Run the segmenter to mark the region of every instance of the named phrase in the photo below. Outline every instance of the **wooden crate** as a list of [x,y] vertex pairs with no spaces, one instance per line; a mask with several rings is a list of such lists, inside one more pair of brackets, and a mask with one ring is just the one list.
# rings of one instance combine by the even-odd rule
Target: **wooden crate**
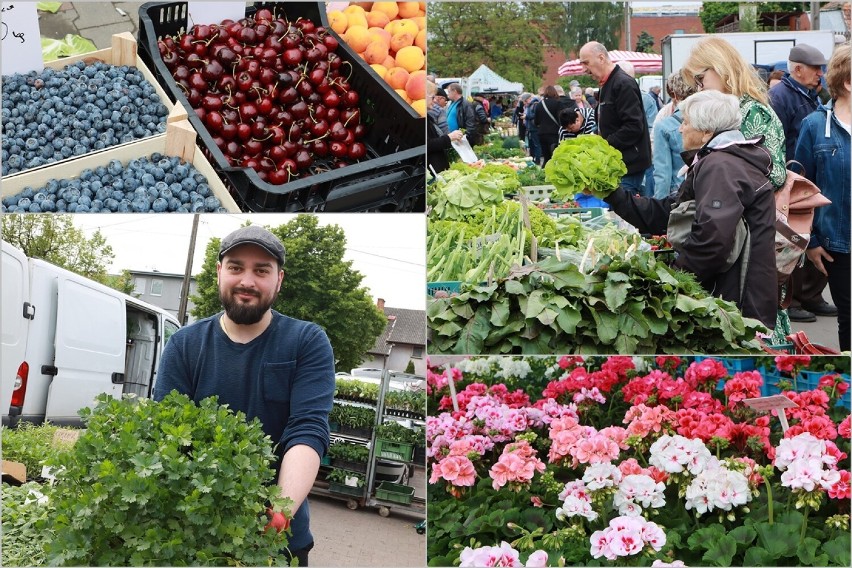
[[3,178],[0,196],[5,197],[14,195],[22,191],[24,187],[41,188],[51,179],[61,180],[77,178],[83,170],[106,166],[114,159],[126,164],[133,159],[149,156],[153,153],[158,152],[167,156],[177,156],[190,163],[205,176],[213,194],[229,212],[238,213],[240,209],[196,143],[196,132],[187,120],[168,123],[166,133],[101,150],[71,160],[55,162],[38,168],[34,168]]

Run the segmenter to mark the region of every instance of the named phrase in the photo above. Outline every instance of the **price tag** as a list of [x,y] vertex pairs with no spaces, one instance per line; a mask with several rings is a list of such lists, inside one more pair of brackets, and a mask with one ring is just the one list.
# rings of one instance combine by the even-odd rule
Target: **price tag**
[[2,73],[6,75],[36,71],[40,72],[43,68],[43,60],[41,48],[40,30],[35,2],[3,2],[0,26],[0,37],[2,41]]
[[783,395],[774,395],[766,397],[744,399],[743,403],[752,408],[759,411],[771,412],[773,410],[777,410],[779,420],[781,424],[783,433],[789,428],[784,408],[799,408],[798,404]]
[[218,24],[227,19],[235,21],[239,20],[245,17],[246,4],[243,2],[238,2],[228,1],[224,2],[206,1],[188,1],[188,29],[194,25],[205,24]]

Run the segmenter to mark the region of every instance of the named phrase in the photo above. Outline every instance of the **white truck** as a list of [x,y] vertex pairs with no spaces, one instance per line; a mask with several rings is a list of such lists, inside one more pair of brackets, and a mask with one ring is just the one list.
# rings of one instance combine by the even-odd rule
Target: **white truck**
[[[791,48],[798,44],[803,43],[815,47],[828,59],[833,52],[836,43],[835,32],[828,30],[815,31],[742,32],[711,34],[715,37],[723,38],[732,44],[748,63],[757,66],[774,66],[779,63],[779,68],[786,69],[786,62]],[[663,68],[662,77],[667,78],[669,74],[682,68],[694,45],[709,34],[676,34],[664,37],[661,44]]]
[[4,241],[0,241],[2,304],[0,358],[0,405],[3,425],[13,426],[22,421],[36,423],[47,421],[60,425],[80,426],[78,410],[93,405],[96,396],[104,392],[116,397],[129,393],[144,397],[151,396],[163,347],[180,325],[169,312],[42,260],[27,257],[22,251]]

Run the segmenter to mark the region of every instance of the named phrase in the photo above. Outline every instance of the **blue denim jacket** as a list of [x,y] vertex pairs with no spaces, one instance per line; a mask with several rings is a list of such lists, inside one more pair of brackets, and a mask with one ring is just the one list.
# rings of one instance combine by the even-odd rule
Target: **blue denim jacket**
[[682,121],[680,109],[676,109],[674,114],[659,121],[653,129],[653,137],[654,197],[661,199],[676,193],[685,176],[679,176],[678,172],[685,165],[680,153],[683,151],[682,142],[682,136],[679,130]]
[[826,197],[832,201],[831,205],[815,209],[814,226],[809,248],[821,246],[827,250],[842,253],[850,253],[850,215],[852,211],[852,180],[850,134],[842,127],[830,108],[822,107],[811,113],[803,120],[795,151],[795,160],[804,166],[804,175],[818,186]]

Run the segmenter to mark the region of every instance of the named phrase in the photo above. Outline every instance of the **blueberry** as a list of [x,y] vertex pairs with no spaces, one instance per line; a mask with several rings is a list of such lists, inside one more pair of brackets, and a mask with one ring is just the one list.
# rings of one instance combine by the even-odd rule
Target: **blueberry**
[[152,205],[152,210],[155,212],[165,212],[168,208],[168,201],[161,197],[155,200]]
[[204,205],[207,211],[214,211],[220,207],[221,203],[219,199],[214,196],[209,196],[204,200]]

